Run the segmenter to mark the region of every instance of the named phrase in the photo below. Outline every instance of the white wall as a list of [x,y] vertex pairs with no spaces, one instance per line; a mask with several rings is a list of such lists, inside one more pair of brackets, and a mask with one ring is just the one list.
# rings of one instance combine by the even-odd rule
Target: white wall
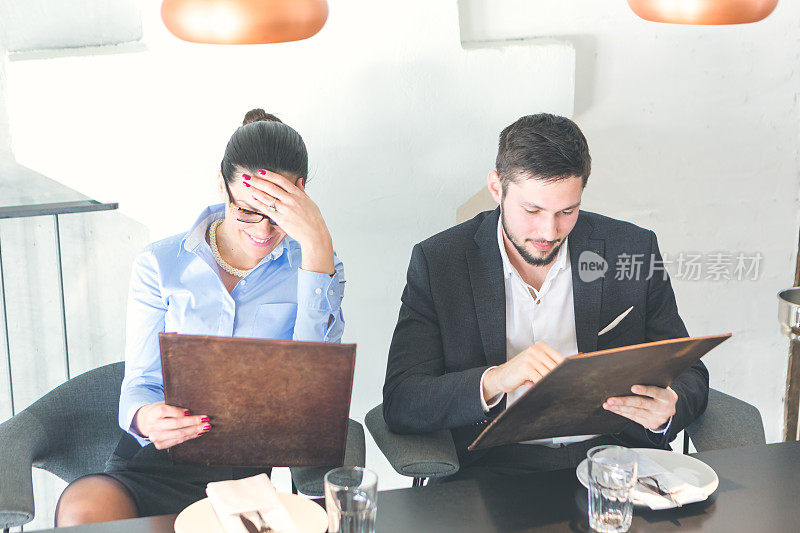
[[135,41],[141,38],[141,19],[139,15],[139,0],[115,0],[111,2],[104,0],[0,0],[0,37],[6,49],[13,52],[35,50],[95,46]]
[[0,157],[5,158],[10,158],[10,131],[9,120],[6,102],[7,89],[6,70],[7,60],[6,51],[0,43]]
[[[437,2],[415,0],[399,4],[371,0],[332,0],[330,20],[319,35],[305,42],[249,47],[217,47],[181,43],[167,34],[158,20],[158,0],[143,0],[146,53],[12,61],[8,66],[10,116],[15,151],[18,161],[100,201],[119,201],[124,212],[146,226],[154,239],[184,230],[205,204],[215,201],[215,176],[226,140],[248,108],[259,106],[277,114],[305,135],[313,171],[310,192],[324,211],[347,272],[345,341],[359,343],[352,416],[358,418],[379,401],[388,347],[412,244],[453,223],[456,208],[481,187],[492,164],[499,130],[522,114],[544,111],[573,116],[586,133],[595,163],[585,206],[656,229],[664,252],[762,251],[765,271],[758,282],[674,282],[682,313],[692,334],[734,330],[735,338],[708,357],[713,385],[755,403],[763,412],[770,440],[778,439],[787,347],[775,323],[775,291],[791,284],[797,231],[797,105],[798,5],[782,1],[774,14],[761,24],[731,28],[702,28],[655,25],[635,18],[624,2],[485,0]],[[409,484],[391,471],[369,438],[368,465],[380,471],[382,489]],[[474,45],[475,41],[514,39],[503,46]]]

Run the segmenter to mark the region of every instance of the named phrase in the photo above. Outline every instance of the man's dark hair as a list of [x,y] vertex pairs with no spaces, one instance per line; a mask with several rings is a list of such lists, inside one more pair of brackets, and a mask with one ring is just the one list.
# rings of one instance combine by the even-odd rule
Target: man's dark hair
[[591,160],[586,139],[576,124],[568,118],[544,113],[522,117],[504,129],[500,135],[496,166],[505,193],[509,183],[522,179],[536,179],[551,182],[573,177],[580,177],[585,188],[591,169]]

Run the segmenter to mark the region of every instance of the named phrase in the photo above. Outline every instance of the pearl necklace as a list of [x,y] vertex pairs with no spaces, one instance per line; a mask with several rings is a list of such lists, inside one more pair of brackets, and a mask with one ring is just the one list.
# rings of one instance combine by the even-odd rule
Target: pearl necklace
[[223,219],[218,219],[211,224],[209,228],[209,237],[211,249],[215,259],[218,265],[231,275],[242,278],[246,277],[253,269],[244,270],[236,268],[227,263],[222,257],[217,246],[216,233],[217,226],[219,226],[223,221]]

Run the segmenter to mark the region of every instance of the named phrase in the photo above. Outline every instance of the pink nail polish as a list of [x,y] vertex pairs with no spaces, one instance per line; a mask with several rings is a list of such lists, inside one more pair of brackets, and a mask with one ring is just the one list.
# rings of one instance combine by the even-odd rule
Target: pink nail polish
[[251,178],[250,176],[246,174],[242,174],[243,179],[246,180],[250,180]]
[[250,187],[252,185],[248,184],[250,183],[244,182],[244,184],[246,187]]
[[259,174],[264,175],[266,174],[266,170],[262,169],[260,169],[258,170]]
[[254,200],[258,200],[258,198],[253,195],[252,197]]
[[211,426],[207,424],[208,425],[203,426],[202,431],[203,429],[203,432],[209,431],[211,428]]
[[206,423],[210,421],[209,417],[202,417],[200,422],[202,423]]
[[185,410],[184,412],[184,416],[190,416],[190,414],[191,414],[189,410]]

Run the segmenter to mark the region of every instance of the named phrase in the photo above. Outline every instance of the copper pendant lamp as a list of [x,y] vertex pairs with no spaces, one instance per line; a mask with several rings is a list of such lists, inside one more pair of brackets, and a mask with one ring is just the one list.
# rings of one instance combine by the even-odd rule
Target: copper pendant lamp
[[628,0],[629,7],[640,17],[648,21],[679,24],[708,25],[719,25],[740,24],[757,22],[768,16],[776,7],[778,0]]
[[175,36],[189,42],[216,44],[261,44],[296,41],[308,38],[316,34],[325,24],[328,14],[327,0],[163,0],[161,15],[167,29]]

